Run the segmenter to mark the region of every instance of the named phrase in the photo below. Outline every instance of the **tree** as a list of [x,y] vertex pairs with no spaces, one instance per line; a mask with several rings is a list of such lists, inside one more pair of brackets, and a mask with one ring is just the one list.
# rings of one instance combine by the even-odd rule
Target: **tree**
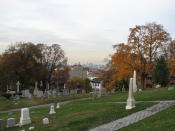
[[130,28],[130,33],[128,38],[128,42],[129,44],[132,48],[132,52],[138,55],[139,56],[140,70],[141,84],[141,88],[144,88],[145,80],[147,74],[152,70],[154,64],[154,60],[161,54],[159,52],[161,47],[170,40],[170,36],[169,35],[163,28],[163,26],[155,23],[147,23],[149,24],[138,26],[133,27],[135,28]]
[[5,52],[2,56],[1,60],[0,65],[1,78],[0,79],[2,87],[6,88],[6,85],[9,85],[16,87],[16,82],[19,81],[20,81],[22,89],[23,88],[27,88],[35,81],[42,79],[42,76],[44,76],[47,74],[47,70],[37,61],[41,58],[41,54],[39,49],[32,43],[28,42],[26,43],[17,43],[16,45],[12,46],[8,49]]
[[124,84],[126,88],[128,84],[127,84],[129,79],[132,75],[134,70],[139,70],[138,56],[132,52],[132,47],[129,45],[122,43],[120,44],[114,45],[115,53],[111,56],[111,60],[109,64],[111,65],[111,69],[109,71],[105,76],[108,77],[111,75],[112,77],[111,79],[107,78],[108,83],[107,81],[106,85],[108,88],[115,87],[122,88]]
[[40,63],[48,70],[48,74],[46,78],[45,78],[50,84],[51,82],[51,78],[52,74],[56,68],[62,67],[62,65],[66,65],[67,63],[67,58],[65,56],[64,52],[61,48],[60,45],[57,44],[53,44],[50,46],[43,44],[38,44],[37,46],[41,51],[42,56],[40,60]]
[[155,66],[153,70],[153,78],[156,84],[161,84],[159,85],[166,86],[168,84],[169,76],[169,69],[165,61],[164,57],[160,57],[157,61]]
[[170,72],[170,74],[175,75],[175,40],[174,40],[172,41],[171,41],[168,47],[168,51],[166,52],[168,52],[168,56],[166,60],[169,66]]
[[65,67],[57,68],[59,69],[56,68],[52,74],[52,79],[51,77],[52,85],[54,85],[55,88],[59,88],[60,90],[64,88],[64,84],[66,84],[69,78],[69,69],[66,65]]

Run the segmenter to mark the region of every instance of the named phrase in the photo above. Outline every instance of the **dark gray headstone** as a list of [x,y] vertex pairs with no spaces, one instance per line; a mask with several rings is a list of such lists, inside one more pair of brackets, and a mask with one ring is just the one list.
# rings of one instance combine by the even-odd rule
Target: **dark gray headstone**
[[14,118],[8,118],[7,121],[7,128],[14,127],[16,126],[16,119]]
[[0,130],[4,130],[5,128],[5,124],[3,119],[0,119]]

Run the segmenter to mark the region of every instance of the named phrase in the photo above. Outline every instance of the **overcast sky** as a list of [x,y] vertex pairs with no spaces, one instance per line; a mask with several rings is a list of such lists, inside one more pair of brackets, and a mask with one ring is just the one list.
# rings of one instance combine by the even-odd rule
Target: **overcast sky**
[[21,41],[28,41],[36,43],[42,43],[51,44],[55,43],[60,44],[68,58],[70,64],[79,62],[84,63],[91,62],[97,64],[103,63],[104,59],[113,53],[112,45],[117,43],[126,42],[129,32],[129,28],[130,28],[136,25],[142,25],[149,22],[155,22],[159,24],[163,24],[166,30],[170,33],[173,38],[175,38],[175,0],[0,0],[0,52],[2,53],[8,46],[10,44]]

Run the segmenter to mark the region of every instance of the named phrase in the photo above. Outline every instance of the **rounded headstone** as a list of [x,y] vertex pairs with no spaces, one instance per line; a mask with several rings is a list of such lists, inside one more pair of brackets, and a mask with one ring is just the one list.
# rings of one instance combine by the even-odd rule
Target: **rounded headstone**
[[49,123],[49,119],[48,118],[44,118],[43,121],[43,125],[48,125]]

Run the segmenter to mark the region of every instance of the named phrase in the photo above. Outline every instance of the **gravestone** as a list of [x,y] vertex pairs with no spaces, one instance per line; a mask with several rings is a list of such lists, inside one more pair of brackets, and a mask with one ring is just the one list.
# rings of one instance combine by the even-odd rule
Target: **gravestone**
[[34,126],[30,127],[29,126],[29,131],[32,130],[36,129],[35,128]]
[[7,128],[15,127],[16,125],[16,119],[14,118],[8,118],[7,121]]
[[28,98],[32,98],[32,95],[28,89],[26,90],[22,90],[22,94],[23,96]]
[[154,87],[156,88],[160,88],[161,86],[162,85],[158,84]]
[[87,91],[83,89],[82,92],[82,94],[85,94],[86,92]]
[[124,86],[122,88],[122,92],[125,92],[126,90]]
[[70,90],[70,94],[75,94],[75,91],[74,90]]
[[40,81],[40,87],[43,87],[43,83],[44,82]]
[[3,124],[5,124],[3,119],[0,119],[0,130],[4,130],[5,129],[5,125]]
[[43,91],[39,90],[37,92],[37,97],[39,97],[39,98],[44,96]]
[[129,89],[129,93],[127,101],[126,110],[130,110],[129,109],[135,108],[135,100],[133,94],[133,78],[130,78]]
[[139,92],[142,92],[142,89],[139,89]]
[[60,104],[58,102],[56,107],[57,109],[60,108]]
[[52,90],[52,97],[55,98],[56,98],[57,94],[57,92],[54,88],[54,90]]
[[92,98],[95,99],[100,96],[98,94],[99,92],[100,91],[96,88],[94,88],[93,91]]
[[35,82],[35,88],[33,94],[33,95],[37,96],[38,92],[38,84],[39,83]]
[[50,110],[49,114],[55,114],[56,113],[55,110],[54,105],[51,105],[50,108]]
[[169,86],[168,91],[174,90],[174,87],[170,87]]
[[105,88],[101,88],[100,90],[101,96],[106,96],[107,94],[107,89]]
[[50,88],[50,86],[48,82],[47,83],[47,90],[51,89]]
[[52,91],[51,90],[47,90],[46,92],[45,90],[44,96],[50,98],[48,97],[52,97]]
[[63,94],[61,92],[57,92],[57,96],[61,96]]
[[43,121],[43,125],[48,125],[49,123],[49,119],[48,118],[44,118]]
[[31,123],[31,119],[29,115],[29,108],[22,108],[21,111],[20,124],[20,126],[27,125]]
[[19,88],[20,86],[20,82],[19,81],[16,83],[17,87],[17,92],[21,91],[20,90]]
[[68,95],[69,94],[69,90],[68,89],[64,89],[63,91],[63,95]]

